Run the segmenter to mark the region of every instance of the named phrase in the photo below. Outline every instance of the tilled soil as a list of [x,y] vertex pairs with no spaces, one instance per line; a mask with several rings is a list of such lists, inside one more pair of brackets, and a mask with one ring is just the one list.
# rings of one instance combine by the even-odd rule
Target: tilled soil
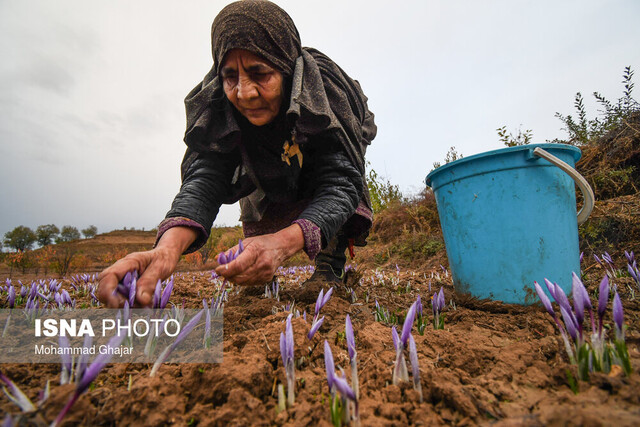
[[[592,373],[588,381],[579,381],[577,395],[570,388],[566,370],[577,372],[568,362],[562,341],[550,316],[539,306],[528,307],[477,301],[454,293],[450,279],[443,271],[385,271],[351,272],[349,287],[338,287],[321,313],[326,320],[311,342],[307,338],[319,286],[304,289],[300,284],[311,273],[299,270],[280,271],[280,302],[262,295],[263,289],[232,289],[224,309],[223,363],[217,364],[166,364],[153,379],[149,375],[151,364],[110,364],[100,374],[89,391],[82,395],[65,418],[65,425],[331,425],[323,351],[323,340],[330,342],[335,362],[349,373],[349,363],[344,334],[346,314],[350,314],[355,333],[360,387],[360,416],[362,425],[576,425],[638,425],[640,418],[640,330],[639,305],[622,278],[617,286],[625,309],[626,336],[634,372],[628,377],[616,368],[609,374]],[[423,402],[411,383],[392,384],[392,369],[395,356],[390,325],[374,319],[375,302],[401,317],[420,293],[426,317],[431,318],[430,296],[443,286],[446,298],[445,330],[435,330],[429,323],[422,336],[412,327],[418,351]],[[35,402],[47,381],[51,379],[51,395],[35,413],[24,414],[3,395],[0,399],[0,413],[9,413],[23,425],[49,425],[73,393],[74,385],[59,386],[60,365],[54,364],[4,364],[0,368]],[[295,300],[293,311],[307,312],[307,322],[302,316],[293,318],[296,366],[296,401],[293,407],[277,414],[277,383],[287,384],[279,350],[280,333],[285,330],[286,304]],[[211,280],[209,272],[178,274],[172,301],[193,308],[201,306],[202,297],[211,297],[219,283]],[[584,280],[594,302],[600,271]],[[611,324],[611,301],[605,320]]]

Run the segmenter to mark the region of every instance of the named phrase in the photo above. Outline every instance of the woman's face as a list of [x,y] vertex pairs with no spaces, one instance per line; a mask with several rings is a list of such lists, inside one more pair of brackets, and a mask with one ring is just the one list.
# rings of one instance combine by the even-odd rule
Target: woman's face
[[282,103],[283,95],[283,75],[273,67],[270,62],[248,51],[240,49],[232,49],[226,54],[222,64],[220,74],[223,84],[223,88],[227,98],[244,117],[253,125],[260,126],[270,123],[277,117]]

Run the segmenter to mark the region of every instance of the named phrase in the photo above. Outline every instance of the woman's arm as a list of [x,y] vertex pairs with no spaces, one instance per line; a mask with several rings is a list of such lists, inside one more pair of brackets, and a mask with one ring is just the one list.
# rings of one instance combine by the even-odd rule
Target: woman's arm
[[161,224],[153,250],[129,254],[100,273],[98,295],[100,300],[110,307],[121,307],[124,303],[124,298],[118,294],[114,294],[117,285],[129,271],[137,270],[139,274],[136,295],[136,306],[147,306],[151,304],[153,294],[157,281],[166,279],[173,273],[182,254],[196,250],[206,242],[213,222],[224,199],[229,191],[231,176],[235,167],[232,157],[226,159],[224,155],[213,155],[209,156],[199,156],[189,167],[184,176],[182,185],[165,220]]
[[[311,201],[305,210],[300,214],[297,222],[305,229],[305,252],[312,258],[335,236],[340,229],[355,212],[358,205],[363,196],[364,181],[359,172],[349,159],[343,149],[335,144],[327,143],[306,158],[313,159],[303,172],[302,180],[312,195]],[[314,234],[313,226],[319,229],[320,239],[313,239],[306,237]]]
[[222,204],[229,196],[233,174],[240,161],[239,155],[234,152],[227,154],[215,153],[201,154],[188,166],[183,175],[183,181],[179,192],[174,199],[172,206],[165,219],[160,223],[156,240],[156,246],[167,229],[177,226],[192,227],[197,234],[196,239],[184,252],[189,253],[194,252],[207,242],[210,230]]
[[147,306],[151,304],[154,290],[158,280],[164,280],[172,274],[176,267],[181,255],[196,239],[197,233],[194,229],[187,227],[173,227],[165,232],[155,248],[149,251],[139,252],[129,254],[101,272],[98,278],[99,282],[98,298],[110,308],[122,307],[125,300],[120,294],[114,292],[118,284],[129,271],[137,270],[140,276],[136,285],[136,306]]

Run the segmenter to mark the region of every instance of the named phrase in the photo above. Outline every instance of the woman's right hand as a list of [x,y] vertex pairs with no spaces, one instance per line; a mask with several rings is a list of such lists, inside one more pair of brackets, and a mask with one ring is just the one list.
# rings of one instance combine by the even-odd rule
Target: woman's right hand
[[154,291],[158,280],[165,280],[174,272],[181,255],[193,242],[197,236],[197,232],[187,227],[173,227],[165,232],[154,249],[148,251],[131,253],[104,270],[99,274],[98,297],[100,301],[110,308],[116,308],[124,306],[125,298],[116,291],[118,284],[128,272],[137,270],[139,275],[136,285],[136,307],[147,307],[151,305]]
[[151,305],[153,295],[157,281],[165,279],[171,275],[177,265],[180,254],[176,257],[174,253],[164,248],[156,248],[149,251],[132,253],[121,259],[101,272],[98,277],[99,282],[98,297],[102,303],[106,304],[110,308],[122,307],[125,301],[124,296],[114,291],[127,273],[137,270],[139,275],[136,284],[136,306],[146,307]]

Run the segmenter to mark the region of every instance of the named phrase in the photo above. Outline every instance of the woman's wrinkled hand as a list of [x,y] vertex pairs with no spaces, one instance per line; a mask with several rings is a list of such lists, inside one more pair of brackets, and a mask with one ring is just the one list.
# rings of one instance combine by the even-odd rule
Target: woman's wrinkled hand
[[154,290],[158,280],[164,280],[170,276],[176,268],[179,258],[171,250],[164,248],[156,248],[149,251],[132,253],[121,259],[101,272],[98,277],[99,282],[98,295],[99,300],[110,308],[123,307],[125,299],[116,290],[118,284],[128,272],[137,270],[139,275],[136,285],[136,306],[146,307],[151,305]]
[[[277,269],[284,261],[303,248],[304,244],[304,238],[301,229],[296,223],[276,233],[243,239],[244,251],[236,259],[226,264],[218,266],[215,270],[217,274],[234,283],[241,285],[262,285],[266,282],[271,280]],[[236,245],[232,250],[236,253],[238,249]]]
[[158,280],[165,280],[174,272],[181,255],[195,240],[198,233],[189,227],[177,226],[166,231],[162,236],[154,249],[148,251],[132,253],[121,259],[100,273],[98,277],[99,282],[98,295],[99,300],[110,308],[118,308],[124,305],[125,299],[116,291],[118,283],[122,281],[127,272],[137,270],[139,275],[136,286],[136,307],[147,307],[151,305],[154,291]]

